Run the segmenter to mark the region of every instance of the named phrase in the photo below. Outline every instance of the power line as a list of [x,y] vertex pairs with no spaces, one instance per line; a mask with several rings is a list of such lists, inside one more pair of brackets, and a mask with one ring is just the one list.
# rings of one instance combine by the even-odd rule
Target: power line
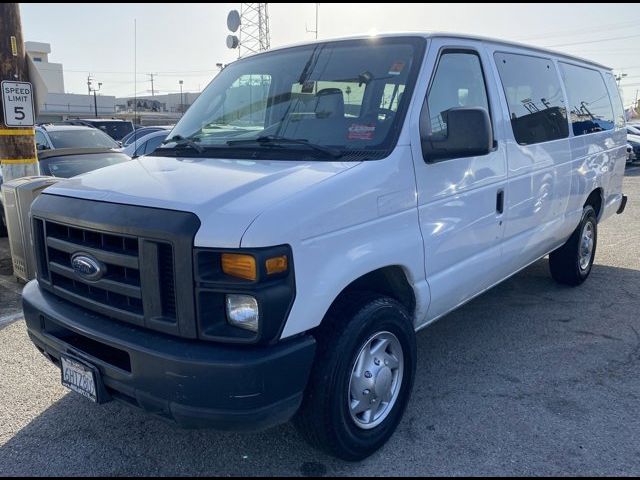
[[609,41],[627,39],[640,37],[640,35],[636,34],[635,35],[631,35],[618,37],[614,37],[602,39],[570,43],[548,45],[544,48],[555,47],[571,46],[578,45],[589,44]]
[[560,37],[584,34],[590,34],[601,31],[607,31],[613,28],[624,28],[635,27],[640,23],[640,19],[636,20],[621,23],[617,23],[605,25],[599,25],[592,27],[588,27],[572,30],[566,30],[553,32],[527,37],[521,38],[520,41],[543,39],[551,37]]

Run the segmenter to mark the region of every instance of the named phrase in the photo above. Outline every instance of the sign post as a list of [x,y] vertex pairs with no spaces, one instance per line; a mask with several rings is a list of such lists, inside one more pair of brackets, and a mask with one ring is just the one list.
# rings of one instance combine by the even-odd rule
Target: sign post
[[33,88],[29,81],[27,65],[22,34],[19,7],[19,3],[0,3],[0,17],[2,21],[0,25],[0,82],[2,109],[3,114],[0,120],[0,166],[4,182],[17,178],[39,174],[39,169],[34,134],[35,116],[33,102]]

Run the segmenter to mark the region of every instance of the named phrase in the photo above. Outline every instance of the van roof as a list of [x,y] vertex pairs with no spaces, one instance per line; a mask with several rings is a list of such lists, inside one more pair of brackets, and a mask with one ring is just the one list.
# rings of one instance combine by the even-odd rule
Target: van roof
[[[270,49],[269,51],[274,51],[288,48],[296,46],[309,45],[337,41],[352,40],[372,38],[409,37],[420,37],[428,39],[435,38],[454,38],[470,40],[474,40],[507,46],[521,48],[580,62],[607,70],[612,70],[612,68],[588,59],[542,47],[533,46],[528,44],[489,37],[449,32],[397,32],[377,33],[374,35],[366,35],[364,34],[296,43]],[[254,55],[260,55],[267,52],[260,52]],[[243,58],[248,58],[252,55]]]

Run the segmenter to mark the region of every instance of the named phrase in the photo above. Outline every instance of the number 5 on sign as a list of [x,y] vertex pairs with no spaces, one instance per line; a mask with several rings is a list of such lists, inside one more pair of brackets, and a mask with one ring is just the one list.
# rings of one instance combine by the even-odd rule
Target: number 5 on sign
[[4,119],[4,124],[8,127],[17,127],[34,126],[33,90],[31,83],[27,82],[2,81],[1,84]]

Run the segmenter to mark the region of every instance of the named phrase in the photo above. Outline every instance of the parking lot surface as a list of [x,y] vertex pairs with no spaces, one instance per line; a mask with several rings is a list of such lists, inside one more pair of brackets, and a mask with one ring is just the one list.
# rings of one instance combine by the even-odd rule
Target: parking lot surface
[[[60,386],[60,374],[29,342],[22,319],[16,320],[19,289],[4,263],[0,263],[0,475],[414,475],[640,475],[640,171],[638,167],[627,170],[624,192],[630,197],[626,212],[600,225],[596,262],[589,280],[579,288],[557,286],[548,274],[548,261],[543,259],[418,334],[419,355],[415,388],[402,424],[386,446],[364,462],[348,463],[328,457],[305,445],[290,424],[257,434],[236,434],[211,431],[186,431],[115,402],[98,406]],[[7,241],[0,240],[0,256],[7,253]]]

